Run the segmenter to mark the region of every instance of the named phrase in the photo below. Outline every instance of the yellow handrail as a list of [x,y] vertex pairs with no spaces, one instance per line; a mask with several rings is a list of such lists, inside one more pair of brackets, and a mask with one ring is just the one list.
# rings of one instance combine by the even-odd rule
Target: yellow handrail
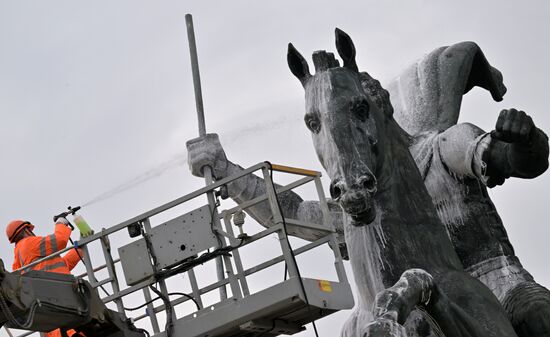
[[290,173],[307,176],[311,176],[314,177],[321,176],[321,172],[306,169],[273,164],[271,164],[271,168],[275,171]]

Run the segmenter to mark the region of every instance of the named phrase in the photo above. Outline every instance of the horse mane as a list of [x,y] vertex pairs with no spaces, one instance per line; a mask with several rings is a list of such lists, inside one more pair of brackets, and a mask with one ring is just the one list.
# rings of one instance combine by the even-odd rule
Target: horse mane
[[[389,92],[382,87],[379,81],[366,72],[359,72],[360,80],[363,88],[369,96],[373,98],[375,103],[378,107],[383,113],[385,117],[392,120],[395,127],[398,128],[398,133],[403,139],[407,144],[411,142],[412,136],[405,131],[397,122],[393,117],[394,110],[390,99],[389,98]],[[388,97],[383,97],[384,90],[387,93]]]
[[[380,94],[385,90],[381,85],[379,81],[371,76],[366,72],[359,72],[359,75],[363,89],[366,91],[369,96],[376,98],[380,98]],[[376,99],[375,102],[378,106],[384,113],[385,115],[389,117],[393,116],[393,108],[389,100],[381,99]]]

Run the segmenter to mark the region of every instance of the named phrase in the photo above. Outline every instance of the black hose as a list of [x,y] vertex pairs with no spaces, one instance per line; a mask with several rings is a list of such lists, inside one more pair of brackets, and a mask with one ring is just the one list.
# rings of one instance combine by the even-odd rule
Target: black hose
[[[308,299],[301,275],[296,258],[288,237],[287,230],[287,225],[285,220],[277,193],[275,191],[275,197],[277,205],[278,210],[281,215],[283,223],[284,233],[288,247],[290,251],[290,254],[296,267],[297,272],[301,289],[304,295],[304,299],[305,299],[308,310],[308,314],[312,313],[311,312],[310,304]],[[276,186],[273,180],[273,171],[272,166],[270,162],[266,161],[265,163],[269,166],[270,174],[269,176],[272,186]],[[313,319],[312,324],[314,331],[316,337],[319,337],[315,322]],[[287,267],[285,264],[285,268]],[[286,278],[286,271],[285,276]]]
[[165,329],[167,337],[172,337],[173,333],[174,326],[173,325],[173,307],[169,300],[168,296],[166,296],[152,285],[150,285],[150,289],[160,298],[161,298],[165,306],[166,316],[166,322]]
[[[187,294],[179,292],[174,292],[172,293],[168,293],[167,296],[172,296],[176,295],[185,297],[194,302],[197,308],[197,310],[201,310],[202,309],[196,300],[191,296]],[[129,311],[133,311],[138,310],[150,304],[159,299],[161,299],[161,297],[157,297],[148,301],[143,304],[136,307],[129,307],[131,308],[124,307],[125,310]]]

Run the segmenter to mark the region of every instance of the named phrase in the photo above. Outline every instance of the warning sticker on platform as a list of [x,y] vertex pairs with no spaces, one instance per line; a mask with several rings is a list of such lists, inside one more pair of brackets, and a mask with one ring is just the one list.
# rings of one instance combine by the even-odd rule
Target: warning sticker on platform
[[332,292],[332,287],[330,282],[326,280],[318,280],[318,285],[320,290],[324,292]]

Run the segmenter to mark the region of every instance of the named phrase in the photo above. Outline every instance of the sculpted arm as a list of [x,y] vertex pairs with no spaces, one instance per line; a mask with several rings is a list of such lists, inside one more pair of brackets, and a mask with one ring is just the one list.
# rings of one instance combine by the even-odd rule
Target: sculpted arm
[[459,124],[446,130],[439,136],[439,147],[442,160],[451,171],[460,176],[467,176],[481,179],[490,187],[501,185],[508,177],[533,178],[543,173],[548,167],[548,138],[544,132],[536,128],[531,118],[522,111],[510,109],[501,112],[493,132],[487,133],[474,125],[466,123]]
[[[199,177],[203,176],[202,170],[203,166],[210,166],[215,179],[219,180],[238,173],[244,169],[240,166],[235,164],[228,160],[216,134],[208,134],[204,137],[193,139],[187,142],[188,156],[188,161],[192,174]],[[323,222],[319,202],[305,201],[298,195],[290,190],[279,195],[282,212],[285,217],[319,224]],[[240,204],[266,193],[265,183],[263,179],[254,175],[248,175],[227,184],[229,196],[236,202]],[[264,226],[268,227],[274,225],[269,203],[266,201],[246,209],[247,213]],[[289,234],[311,241],[320,237],[321,233],[292,226],[289,230]],[[339,212],[339,207],[331,207],[332,213]]]

